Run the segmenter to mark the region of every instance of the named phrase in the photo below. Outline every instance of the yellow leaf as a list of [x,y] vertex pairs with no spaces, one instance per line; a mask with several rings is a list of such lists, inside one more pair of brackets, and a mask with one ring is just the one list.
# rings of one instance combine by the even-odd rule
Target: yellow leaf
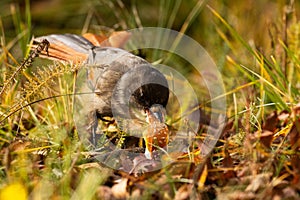
[[3,188],[0,192],[0,200],[26,200],[27,198],[27,191],[25,187],[22,184],[18,183],[14,183],[9,185],[8,185]]

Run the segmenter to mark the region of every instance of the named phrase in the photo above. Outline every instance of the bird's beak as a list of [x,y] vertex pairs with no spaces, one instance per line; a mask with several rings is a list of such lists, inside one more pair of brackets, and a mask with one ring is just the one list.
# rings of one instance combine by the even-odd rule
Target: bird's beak
[[153,157],[152,153],[155,149],[160,148],[166,148],[168,143],[168,128],[165,124],[165,119],[166,111],[165,109],[162,105],[156,104],[154,105],[153,105],[149,108],[145,110],[147,115],[147,121],[149,125],[147,129],[146,134],[144,134],[145,143],[146,147],[145,151],[145,155],[147,159],[152,159]]
[[162,105],[158,104],[155,104],[150,107],[150,108],[146,110],[147,118],[147,122],[151,124],[154,123],[165,123],[165,119],[166,111],[164,107]]

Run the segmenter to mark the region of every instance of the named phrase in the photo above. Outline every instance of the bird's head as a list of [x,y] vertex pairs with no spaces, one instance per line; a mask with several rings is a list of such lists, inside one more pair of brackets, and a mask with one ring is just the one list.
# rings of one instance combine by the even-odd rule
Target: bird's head
[[[168,145],[168,129],[165,124],[166,106],[168,102],[169,94],[169,90],[167,81],[163,74],[148,64],[134,67],[134,68],[122,75],[115,88],[112,102],[116,103],[111,107],[118,110],[113,110],[113,113],[117,113],[123,117],[123,123],[125,118],[129,118],[125,131],[130,133],[140,135],[142,132],[146,147],[145,154],[146,158],[151,159],[153,158],[153,152],[157,147],[164,148]],[[134,125],[135,119],[140,119],[141,122],[147,122],[146,126],[143,125],[144,123]],[[136,126],[141,125],[141,128]]]
[[145,112],[147,116],[146,120],[149,124],[158,123],[163,123],[165,122],[166,108],[159,104],[155,104],[150,107],[151,108],[145,109]]
[[147,120],[150,124],[152,116],[157,118],[155,119],[162,123],[164,122],[164,117],[166,112],[165,108],[168,102],[169,94],[168,82],[165,77],[161,72],[154,68],[149,64],[145,64],[135,67],[124,74],[118,82],[114,90],[112,104],[113,112],[116,112],[123,117],[137,118]]

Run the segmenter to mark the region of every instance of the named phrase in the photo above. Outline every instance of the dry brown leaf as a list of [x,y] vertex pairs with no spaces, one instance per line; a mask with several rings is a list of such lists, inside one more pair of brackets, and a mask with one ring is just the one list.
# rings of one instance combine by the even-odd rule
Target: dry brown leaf
[[224,152],[224,158],[222,163],[224,168],[226,169],[227,168],[232,168],[228,170],[225,170],[223,174],[222,173],[222,178],[225,180],[227,180],[231,178],[236,177],[236,173],[231,169],[234,167],[233,164],[233,160],[229,153],[227,149],[225,149]]
[[131,33],[130,33],[126,31],[116,31],[118,32],[114,32],[110,35],[109,39],[109,43],[110,43],[112,47],[116,47],[121,48],[124,46],[131,36]]
[[275,111],[268,116],[263,124],[263,130],[267,130],[273,132],[276,130],[278,124],[279,118],[278,120],[278,115],[276,111]]
[[104,35],[99,35],[91,33],[84,33],[82,36],[86,39],[90,41],[93,45],[97,46],[101,46],[101,43],[106,40],[108,39],[108,37]]
[[268,130],[262,130],[262,132],[259,131],[255,132],[254,136],[255,138],[260,140],[260,141],[265,147],[270,148],[273,138],[274,134],[275,133]]
[[225,156],[224,154],[223,165],[223,167],[227,168],[225,167],[232,168],[233,166],[233,160],[230,155],[227,149],[225,149],[224,152]]
[[291,156],[291,163],[293,171],[293,176],[294,176],[292,181],[291,183],[293,187],[298,189],[300,192],[300,155],[298,154],[296,154]]
[[286,123],[288,120],[290,116],[290,113],[286,110],[283,111],[282,110],[278,116],[278,118],[280,121],[284,121]]
[[129,39],[131,35],[132,34],[126,31],[117,31],[112,33],[108,36],[108,37],[102,34],[102,35],[93,34],[91,33],[87,33],[83,34],[83,37],[90,41],[93,45],[97,46],[114,47],[119,48],[123,48],[126,43]]
[[233,130],[232,129],[234,124],[234,120],[229,120],[231,121],[228,121],[223,129],[223,131],[221,137],[222,139],[226,139],[227,138],[231,135]]
[[295,174],[293,180],[291,181],[291,185],[299,191],[300,191],[300,174]]
[[289,140],[292,147],[292,149],[297,150],[300,146],[300,136],[299,132],[298,127],[300,127],[300,125],[299,121],[295,121],[288,135]]
[[230,120],[228,121],[223,129],[223,131],[220,138],[222,139],[226,139],[229,138],[229,137],[237,132],[237,129],[243,129],[243,130],[245,129],[242,123],[241,119],[238,119],[237,126],[235,124],[235,120]]
[[300,155],[298,154],[294,154],[296,155],[292,155],[291,158],[291,164],[293,168],[293,169],[296,173],[300,173]]

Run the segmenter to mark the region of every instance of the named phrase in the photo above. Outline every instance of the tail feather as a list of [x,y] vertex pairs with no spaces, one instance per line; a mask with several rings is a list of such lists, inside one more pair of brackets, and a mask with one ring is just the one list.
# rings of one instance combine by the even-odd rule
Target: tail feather
[[102,46],[106,47],[109,46],[113,47],[122,48],[130,37],[130,33],[123,31],[118,31],[120,32],[115,32],[108,37],[101,35],[97,35],[89,33],[83,35],[83,37],[78,35],[70,34],[66,34],[62,35],[56,34],[35,38],[33,43],[32,48],[35,48],[39,42],[46,38],[49,41],[50,45],[47,52],[43,50],[39,56],[49,59],[56,60],[66,62],[76,63],[81,63],[87,60],[89,54],[89,50],[96,46]]
[[87,59],[88,55],[88,49],[93,47],[93,44],[91,43],[87,40],[79,36],[75,35],[68,34],[64,35],[56,35],[52,35],[44,36],[36,38],[35,38],[33,43],[32,48],[35,48],[39,42],[45,39],[51,44],[49,45],[47,53],[46,51],[42,51],[40,55],[40,56],[45,58],[54,60],[70,62],[75,63],[79,63],[83,62]]

